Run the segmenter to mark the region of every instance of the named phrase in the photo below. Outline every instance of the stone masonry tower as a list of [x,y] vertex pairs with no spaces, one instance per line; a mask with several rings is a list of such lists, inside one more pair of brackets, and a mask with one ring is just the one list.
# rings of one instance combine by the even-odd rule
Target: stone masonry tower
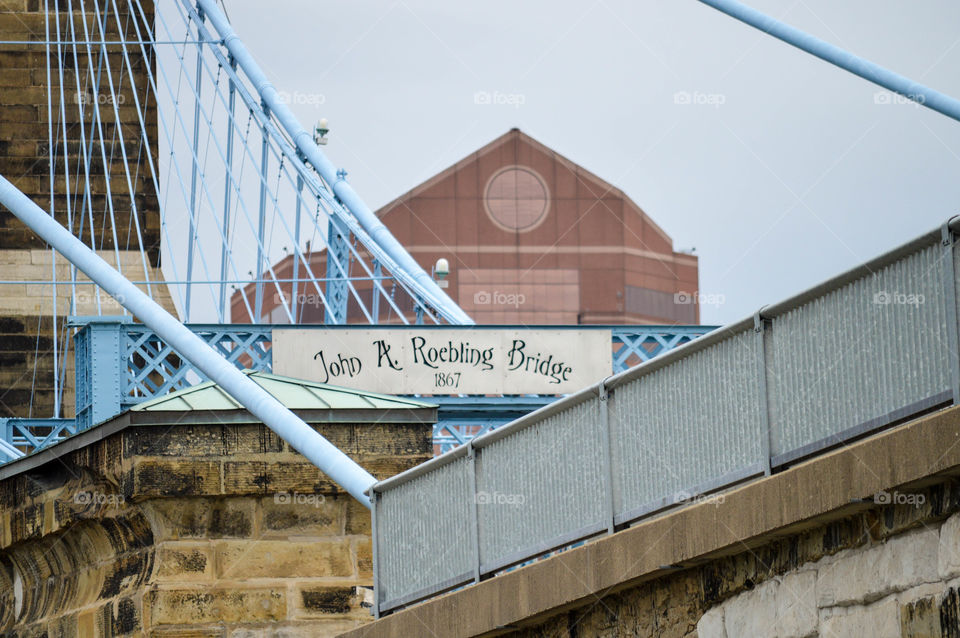
[[[153,46],[145,43],[153,29],[153,1],[0,0],[0,91],[0,173],[133,281],[150,281],[152,297],[169,309],[173,307],[159,271],[160,221],[158,200],[149,160],[158,163],[156,100],[149,83],[155,66]],[[0,292],[0,417],[73,416],[73,360],[71,334],[65,319],[71,315],[121,315],[122,308],[77,273],[74,286],[70,265],[5,209],[0,210],[0,283]],[[54,416],[54,383],[63,388],[63,408]]]

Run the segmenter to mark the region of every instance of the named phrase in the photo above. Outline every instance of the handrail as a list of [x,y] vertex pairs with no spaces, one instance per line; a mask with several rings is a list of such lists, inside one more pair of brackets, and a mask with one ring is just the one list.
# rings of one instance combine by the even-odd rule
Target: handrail
[[[939,227],[791,297],[543,407],[454,450],[371,486],[374,515],[376,613],[392,610],[495,573],[559,547],[626,525],[667,507],[772,471],[876,430],[960,400],[960,329],[957,318],[960,219],[952,217]],[[432,550],[417,534],[434,527],[447,536],[459,535],[465,547],[448,556],[448,565],[406,569]]]
[[[725,325],[649,360],[549,404],[497,429],[471,440],[473,447],[478,448],[539,422],[548,417],[601,394],[602,389],[610,390],[669,365],[754,326],[756,312],[748,317]],[[769,319],[784,314],[825,293],[836,289],[857,278],[870,275],[873,271],[938,240],[942,230],[938,227],[861,264],[830,278],[778,303],[763,307],[759,313],[762,318]],[[441,466],[460,457],[463,452],[458,448],[372,485],[373,491],[381,492],[406,482],[433,468]],[[948,223],[950,229],[960,232],[960,218],[951,217]]]

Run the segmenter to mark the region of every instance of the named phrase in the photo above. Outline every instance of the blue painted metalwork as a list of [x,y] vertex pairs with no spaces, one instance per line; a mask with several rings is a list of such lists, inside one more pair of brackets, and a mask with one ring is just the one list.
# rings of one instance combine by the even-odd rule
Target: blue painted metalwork
[[[294,449],[299,452],[363,505],[370,507],[369,495],[364,492],[376,481],[373,476],[234,366],[212,347],[190,330],[134,285],[4,178],[0,176],[0,203],[48,244],[59,252],[122,305],[127,311],[136,316],[172,349],[201,371]],[[102,409],[96,395],[92,393],[93,403],[88,408],[89,419],[96,418]],[[119,378],[120,368],[116,364],[113,379]],[[105,349],[112,349],[106,337],[102,341]],[[101,371],[95,369],[90,376],[96,380]],[[114,330],[110,337],[119,341],[118,331]],[[99,347],[99,340],[94,342],[94,351]]]
[[126,326],[133,326],[131,318],[125,317],[98,317],[88,323],[82,331],[75,334],[76,390],[75,396],[77,429],[81,431],[108,419],[129,407],[122,403],[121,376],[125,370],[119,364],[123,348],[122,335]]
[[434,428],[433,436],[434,454],[443,454],[479,436],[502,426],[556,400],[556,396],[542,395],[493,397],[479,396],[432,396],[425,400],[438,405],[438,421]]
[[80,431],[75,419],[34,419],[0,418],[0,433],[3,437],[0,441],[0,463],[19,458],[25,454],[23,450],[39,450],[54,444]]
[[[38,39],[4,42],[34,50],[47,81],[45,121],[51,202],[48,213],[64,223],[75,236],[89,236],[89,247],[109,249],[111,265],[130,280],[132,265],[147,294],[169,289],[186,321],[229,321],[235,306],[255,322],[294,319],[301,291],[323,300],[326,288],[336,291],[331,320],[344,322],[348,314],[376,323],[383,314],[407,324],[420,319],[434,323],[472,324],[472,320],[445,295],[397,242],[305,132],[234,33],[216,4],[179,1],[146,4],[142,0],[43,0],[44,32]],[[59,314],[102,314],[99,286],[94,286],[90,302],[77,304],[77,270],[72,264],[69,278],[58,280],[55,255],[48,275],[39,283],[57,291],[70,290],[70,310],[54,295],[52,319],[38,336],[53,342],[53,417],[60,416],[65,354],[72,340],[64,338]],[[312,271],[308,253],[324,251],[327,226],[337,224],[345,238],[328,278]],[[160,210],[159,236],[144,237],[141,227],[144,201]],[[292,253],[297,294],[277,274],[272,265]],[[164,268],[173,272],[162,287],[150,281],[159,266],[153,250],[161,251]],[[228,298],[227,283],[241,282],[236,298]],[[399,308],[397,299],[423,304],[422,308]],[[129,215],[129,228],[122,229],[117,214]],[[125,257],[123,251],[139,254],[139,261]],[[91,194],[102,188],[103,204]]]
[[[132,322],[129,317],[71,317],[70,325],[81,328],[74,337],[76,369],[76,430],[80,431],[105,420],[141,402],[208,380],[206,376],[145,325]],[[470,440],[556,400],[558,396],[542,395],[491,397],[465,396],[433,396],[426,400],[439,405],[439,420],[434,429],[434,446],[437,453],[448,451]],[[237,368],[272,372],[272,330],[286,325],[195,324],[189,329]],[[713,330],[715,326],[590,326],[612,331],[613,373],[621,372]],[[55,441],[37,434],[18,443],[28,452]],[[43,420],[32,420],[25,428],[39,427]],[[306,329],[330,329],[320,325],[300,325]],[[585,326],[557,326],[561,328],[581,329]],[[522,326],[504,326],[508,329],[527,328]]]
[[822,40],[791,26],[735,0],[700,0],[701,2],[804,51],[915,102],[960,122],[960,101]]
[[349,276],[349,256],[350,233],[335,218],[331,218],[328,225],[327,244],[325,322],[332,324],[346,324],[348,295],[347,280]]
[[[380,323],[380,293],[377,289],[373,289],[373,298],[371,306],[372,322],[375,326]],[[382,276],[382,270],[379,261],[374,260],[374,278],[379,280]]]
[[[261,169],[259,193],[257,235],[257,252],[256,273],[254,322],[263,322],[263,297],[264,289],[262,281],[265,255],[264,250],[266,223],[266,206],[268,194],[269,139],[270,138],[265,128],[262,135],[260,169]],[[265,109],[265,113],[269,118],[269,111]]]
[[[225,240],[221,245],[220,281],[218,305],[218,313],[221,322],[227,321],[226,312],[226,281],[228,277],[228,254],[230,246],[230,230],[231,188],[228,181],[224,186],[224,204],[222,218],[222,234]],[[232,173],[234,150],[234,128],[231,123],[227,128],[227,133],[225,157],[225,169],[228,174]],[[228,79],[228,122],[232,122],[235,116],[236,108],[236,87],[232,79]],[[299,212],[302,198],[298,195],[297,202],[297,230],[299,231]],[[298,193],[302,192],[302,178],[298,177]],[[231,68],[235,71],[237,67],[235,61],[230,59]],[[299,245],[299,232],[295,238],[296,245]]]
[[[186,323],[191,320],[192,285],[194,256],[197,238],[197,229],[195,221],[197,216],[197,190],[198,174],[200,170],[199,161],[199,150],[201,115],[200,108],[203,83],[202,45],[198,43],[197,48],[195,78],[195,91],[197,98],[194,107],[192,145],[192,152],[193,158],[191,172],[190,205],[190,216],[187,247],[187,281],[185,307],[184,313]],[[201,11],[200,20],[204,17]]]
[[[350,214],[343,217],[343,221],[356,222],[370,236],[372,244],[382,249],[385,254],[379,259],[386,265],[385,258],[396,264],[398,268],[389,270],[396,278],[405,280],[442,316],[452,323],[470,325],[473,321],[436,283],[397,241],[386,227],[344,178],[343,173],[324,155],[311,134],[302,127],[234,30],[214,0],[197,0],[197,5],[220,36],[222,44],[237,62],[259,95],[263,110],[274,116],[297,150],[324,180],[338,201]],[[206,35],[198,11],[194,10],[189,0],[180,0],[198,31],[198,37],[202,38]],[[335,207],[334,215],[340,217],[341,213]]]

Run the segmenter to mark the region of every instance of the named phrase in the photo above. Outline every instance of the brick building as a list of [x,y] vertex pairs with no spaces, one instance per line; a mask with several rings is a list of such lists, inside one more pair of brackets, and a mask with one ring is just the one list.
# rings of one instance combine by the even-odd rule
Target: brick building
[[[428,273],[440,257],[450,261],[447,293],[480,324],[698,324],[698,307],[690,302],[698,289],[698,257],[674,251],[672,239],[635,203],[620,190],[515,128],[376,211],[399,241]],[[326,314],[321,302],[305,294],[299,319],[306,323],[322,323]],[[263,320],[279,323],[287,321],[275,295],[266,295]],[[233,297],[232,320],[245,323],[249,317],[238,291]],[[293,256],[275,265],[279,280],[293,277]],[[312,272],[325,273],[325,250],[309,255]],[[360,321],[363,315],[353,299],[347,308],[350,321]],[[397,298],[402,311],[413,307],[409,299]],[[386,322],[397,322],[396,314],[380,318]],[[253,297],[252,283],[246,292]]]

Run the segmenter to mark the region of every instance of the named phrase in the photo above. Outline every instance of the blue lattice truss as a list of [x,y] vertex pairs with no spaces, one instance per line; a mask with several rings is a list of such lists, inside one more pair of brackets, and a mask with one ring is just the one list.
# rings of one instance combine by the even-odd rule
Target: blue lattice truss
[[[151,330],[127,317],[97,317],[83,319],[74,338],[76,363],[76,419],[0,419],[0,462],[5,462],[55,443],[71,435],[107,420],[140,402],[205,381],[205,377]],[[555,395],[534,395],[491,397],[462,395],[458,396],[431,396],[427,400],[439,405],[439,420],[434,429],[434,447],[436,454],[448,451],[481,434],[505,424],[555,400]],[[715,326],[608,326],[612,333],[613,373],[625,370],[709,332]],[[189,327],[238,368],[272,371],[272,325],[209,324]],[[299,327],[323,329],[320,325]]]

